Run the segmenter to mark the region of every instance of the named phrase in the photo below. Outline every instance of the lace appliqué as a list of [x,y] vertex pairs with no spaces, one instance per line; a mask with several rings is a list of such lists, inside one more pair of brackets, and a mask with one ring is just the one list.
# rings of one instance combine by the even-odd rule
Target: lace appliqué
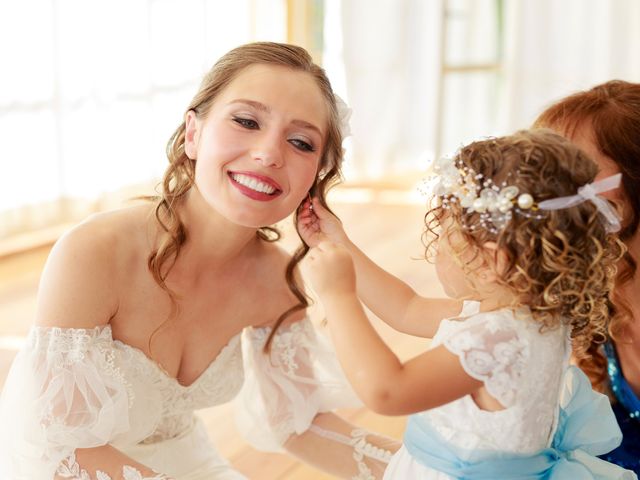
[[299,367],[295,359],[298,345],[302,345],[301,341],[301,337],[308,338],[311,332],[306,332],[307,322],[297,322],[289,326],[286,330],[282,329],[274,338],[274,351],[277,352],[280,363],[284,368],[284,373],[291,376],[295,375],[296,371]]
[[98,346],[99,351],[103,354],[105,361],[105,369],[106,373],[124,385],[125,389],[127,391],[128,403],[130,409],[132,407],[135,399],[135,395],[131,383],[126,379],[121,370],[115,364],[115,354],[111,345],[105,345],[103,344]]
[[84,359],[85,353],[93,341],[102,337],[100,327],[96,327],[92,329],[61,328],[59,327],[43,327],[35,326],[30,335],[29,341],[33,350],[45,352],[50,355],[63,355],[65,365],[69,365],[80,362]]
[[356,429],[351,432],[351,439],[350,443],[354,448],[354,452],[353,457],[357,464],[359,472],[357,476],[353,477],[352,480],[377,480],[371,470],[364,461],[365,457],[371,458],[386,464],[390,462],[392,455],[390,451],[377,447],[366,441],[366,437],[367,431],[360,429]]
[[125,378],[122,372],[115,364],[115,355],[113,351],[111,326],[107,325],[103,327],[95,327],[91,329],[48,327],[35,327],[30,337],[30,341],[33,348],[44,353],[51,358],[59,357],[59,366],[69,367],[73,365],[84,361],[87,353],[91,348],[95,348],[103,357],[102,371],[123,384],[127,392],[130,409],[133,404],[134,396],[132,386]]
[[371,469],[365,462],[365,457],[382,463],[388,465],[393,455],[390,451],[376,446],[366,441],[366,436],[369,432],[363,429],[353,429],[350,435],[350,438],[337,432],[327,430],[312,424],[310,430],[322,437],[347,445],[352,446],[354,450],[353,457],[358,468],[358,474],[350,479],[353,480],[377,480]]
[[[83,469],[81,469],[75,458],[75,453],[72,453],[68,458],[62,461],[56,472],[60,477],[75,480],[93,480],[87,471]],[[124,464],[122,472],[123,472],[123,480],[173,480],[165,474],[157,474],[152,477],[144,476],[135,468]],[[97,470],[95,480],[113,480],[110,476],[102,471]]]
[[520,339],[517,332],[510,324],[506,324],[497,319],[489,319],[482,322],[471,322],[444,340],[444,345],[453,353],[457,354],[466,373],[479,380],[483,381],[488,392],[504,406],[508,407],[514,404],[517,390],[525,365],[525,360],[528,356],[528,343]]

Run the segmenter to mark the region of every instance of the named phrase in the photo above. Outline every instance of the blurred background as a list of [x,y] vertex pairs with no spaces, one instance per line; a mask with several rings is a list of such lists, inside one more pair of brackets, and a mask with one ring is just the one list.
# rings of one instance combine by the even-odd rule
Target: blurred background
[[552,100],[611,78],[640,81],[640,2],[634,0],[319,0],[1,0],[0,5],[0,130],[2,171],[5,178],[0,193],[0,253],[26,245],[27,239],[16,235],[49,229],[82,219],[90,212],[112,207],[133,195],[151,191],[167,164],[163,146],[178,123],[204,72],[227,50],[255,39],[288,42],[305,46],[326,69],[338,93],[353,107],[352,137],[347,143],[346,181],[370,185],[418,172],[434,157],[450,152],[473,138],[504,133],[528,126],[537,113]]
[[[306,47],[327,71],[336,92],[353,108],[352,135],[346,142],[345,182],[329,197],[353,238],[375,260],[425,294],[442,294],[431,267],[423,262],[420,238],[425,201],[415,190],[429,161],[477,138],[508,133],[529,126],[539,112],[555,99],[613,78],[640,82],[640,0],[5,0],[0,0],[0,160],[3,179],[0,191],[0,386],[34,315],[38,278],[50,247],[64,230],[94,212],[125,206],[132,197],[152,193],[167,163],[163,147],[178,124],[204,73],[223,53],[244,42],[267,40],[293,43]],[[202,414],[223,454],[252,479],[326,478],[286,457],[263,455],[248,449],[234,433],[226,407]],[[383,419],[361,410],[347,414],[354,422],[400,437],[403,419]],[[406,338],[376,324],[398,355],[405,358],[425,347],[424,341]],[[285,228],[285,246],[292,249],[298,241],[289,224]]]

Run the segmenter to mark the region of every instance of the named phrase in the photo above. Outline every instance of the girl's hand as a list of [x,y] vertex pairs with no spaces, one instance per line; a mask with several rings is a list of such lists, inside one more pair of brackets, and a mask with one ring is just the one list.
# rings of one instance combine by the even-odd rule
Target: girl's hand
[[328,241],[323,241],[310,250],[306,257],[305,264],[305,276],[310,279],[314,290],[322,299],[328,295],[345,294],[356,294],[356,281],[355,270],[351,256],[347,249],[342,245]]
[[331,241],[335,243],[346,244],[348,239],[339,219],[322,206],[317,198],[314,198],[310,201],[309,199],[304,202],[298,213],[297,228],[303,241],[311,248],[318,246],[322,241]]

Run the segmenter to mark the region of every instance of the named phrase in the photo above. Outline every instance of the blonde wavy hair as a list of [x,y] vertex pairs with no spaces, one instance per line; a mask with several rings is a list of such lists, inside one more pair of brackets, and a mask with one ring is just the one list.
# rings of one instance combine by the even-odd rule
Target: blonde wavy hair
[[[342,141],[335,95],[323,69],[315,64],[307,51],[299,46],[269,42],[255,42],[233,49],[220,58],[204,77],[198,90],[185,112],[192,111],[199,117],[206,116],[218,95],[247,67],[257,64],[280,66],[307,73],[314,79],[326,102],[328,113],[327,135],[323,146],[319,169],[310,193],[326,206],[326,195],[329,189],[341,180]],[[147,197],[155,203],[155,220],[164,234],[157,247],[150,252],[147,263],[155,281],[172,299],[172,311],[167,321],[177,313],[176,295],[167,286],[166,279],[188,237],[188,232],[179,215],[180,204],[194,185],[195,173],[195,160],[188,158],[184,150],[185,136],[184,120],[169,139],[166,150],[169,164],[162,179],[159,196]],[[276,321],[265,346],[268,349],[276,330],[288,316],[307,307],[309,302],[302,288],[294,277],[295,268],[309,250],[304,243],[294,253],[286,268],[285,279],[289,288],[299,302],[282,313]],[[264,241],[273,242],[280,239],[280,232],[272,226],[263,226],[257,230],[257,236]],[[153,337],[166,322],[162,323],[152,334],[149,340],[150,351]]]
[[[494,253],[483,246],[488,242],[494,242],[505,261],[496,275],[498,283],[514,294],[515,304],[528,306],[535,321],[546,331],[567,323],[570,330],[575,357],[582,368],[596,376],[606,375],[601,363],[593,357],[593,346],[606,342],[609,313],[608,294],[613,285],[616,272],[616,263],[623,254],[624,246],[615,236],[607,233],[601,216],[593,204],[587,201],[573,207],[552,211],[535,211],[533,216],[515,212],[504,227],[493,232],[483,227],[478,213],[468,211],[455,202],[443,203],[441,198],[426,214],[424,239],[427,259],[431,260],[438,235],[449,235],[451,231],[438,233],[445,217],[452,220],[455,232],[462,236],[465,252],[471,252],[471,262],[467,257],[467,265],[495,265]],[[519,131],[514,135],[475,142],[462,148],[457,154],[456,161],[499,186],[503,184],[517,186],[520,192],[530,193],[537,202],[548,199],[576,194],[578,188],[593,181],[598,169],[595,163],[567,139],[548,130]],[[459,261],[461,251],[454,252]]]

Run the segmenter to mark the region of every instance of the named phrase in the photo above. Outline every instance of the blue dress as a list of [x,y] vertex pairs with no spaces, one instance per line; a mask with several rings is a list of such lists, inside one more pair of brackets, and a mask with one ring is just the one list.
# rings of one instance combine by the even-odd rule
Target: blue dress
[[615,415],[623,435],[621,446],[601,457],[608,461],[619,465],[640,475],[640,399],[633,391],[622,374],[614,345],[610,343],[605,346],[605,350],[608,360],[608,369],[611,385],[611,389],[616,400],[612,406]]

